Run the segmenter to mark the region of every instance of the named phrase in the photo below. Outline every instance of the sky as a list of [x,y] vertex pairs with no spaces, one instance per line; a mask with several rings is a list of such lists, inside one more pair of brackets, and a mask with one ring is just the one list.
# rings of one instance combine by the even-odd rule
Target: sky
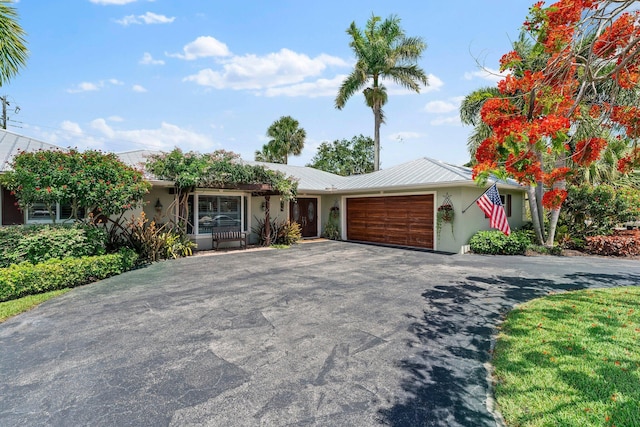
[[464,164],[470,159],[465,145],[472,129],[460,123],[458,109],[461,99],[477,88],[497,85],[498,61],[516,39],[533,0],[459,0],[449,1],[361,0],[311,2],[296,0],[247,1],[189,0],[20,0],[14,4],[30,50],[27,66],[0,89],[0,94],[8,98],[8,130],[60,146],[119,152],[143,149],[169,151],[176,147],[205,153],[220,149],[236,152],[249,161],[268,140],[266,132],[270,125],[284,115],[298,120],[307,135],[302,155],[289,158],[289,164],[302,166],[310,162],[321,142],[352,138],[360,134],[373,137],[374,119],[361,93],[355,94],[341,111],[333,106],[339,86],[355,65],[346,30],[353,21],[362,29],[371,16],[398,16],[406,35],[420,37],[428,44],[419,63],[430,79],[418,95],[387,82],[389,98],[384,108],[386,123],[381,126],[381,169],[426,156],[454,164]]

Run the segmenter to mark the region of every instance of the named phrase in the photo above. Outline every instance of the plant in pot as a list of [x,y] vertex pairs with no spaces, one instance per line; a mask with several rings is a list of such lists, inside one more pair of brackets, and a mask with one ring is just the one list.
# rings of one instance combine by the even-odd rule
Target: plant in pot
[[454,209],[452,204],[443,204],[437,208],[437,230],[438,238],[440,238],[440,234],[443,223],[450,223],[452,235],[454,231],[453,225],[455,214]]

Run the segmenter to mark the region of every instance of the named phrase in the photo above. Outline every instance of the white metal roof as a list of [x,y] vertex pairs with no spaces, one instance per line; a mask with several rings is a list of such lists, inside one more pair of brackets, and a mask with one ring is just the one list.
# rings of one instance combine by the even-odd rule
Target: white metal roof
[[[348,192],[358,192],[370,190],[386,190],[459,185],[466,186],[473,186],[472,172],[470,168],[454,165],[426,157],[415,160],[367,174],[344,177],[308,167],[250,161],[246,161],[247,164],[260,165],[273,170],[277,170],[298,180],[298,192],[332,193],[337,191]],[[63,151],[61,147],[0,129],[0,172],[8,171],[8,164],[19,151],[53,150],[58,149]],[[149,155],[160,153],[159,151],[143,150],[136,150],[116,154],[124,163],[140,169],[146,161]],[[522,189],[513,179],[499,184]],[[154,180],[152,176],[146,174],[148,179]],[[161,183],[156,180],[155,185]]]
[[4,172],[11,169],[9,165],[13,159],[15,155],[22,151],[27,152],[31,152],[41,150],[63,150],[63,148],[55,145],[44,142],[28,137],[16,134],[12,132],[2,129],[0,129],[0,172]]

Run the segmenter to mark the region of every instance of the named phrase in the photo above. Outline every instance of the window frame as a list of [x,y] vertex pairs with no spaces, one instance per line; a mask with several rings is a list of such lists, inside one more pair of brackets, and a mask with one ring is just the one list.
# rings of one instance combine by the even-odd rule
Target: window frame
[[[246,221],[247,204],[246,200],[248,199],[244,193],[224,193],[208,191],[197,191],[189,195],[192,200],[192,208],[189,213],[189,220],[192,224],[191,225],[190,235],[195,236],[202,236],[211,235],[213,227],[205,227],[209,230],[205,232],[200,232],[200,222],[199,218],[200,214],[199,210],[200,206],[200,197],[234,198],[237,198],[238,207],[237,211],[239,218],[236,220],[241,231],[246,231],[247,226]],[[216,212],[220,215],[226,215],[225,212],[219,211],[219,206],[216,206]]]

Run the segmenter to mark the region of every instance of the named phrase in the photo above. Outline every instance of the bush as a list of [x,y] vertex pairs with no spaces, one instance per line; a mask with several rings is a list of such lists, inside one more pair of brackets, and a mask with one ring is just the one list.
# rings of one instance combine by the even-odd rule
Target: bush
[[640,213],[640,209],[637,204],[640,199],[640,191],[630,188],[617,189],[609,185],[602,184],[597,186],[585,185],[568,187],[568,196],[563,205],[558,224],[557,240],[566,247],[578,247],[585,236],[608,235],[617,224],[636,219]]
[[130,270],[136,263],[138,256],[131,249],[122,249],[120,253],[77,258],[51,259],[35,265],[27,262],[0,269],[0,301],[5,301],[39,293],[82,285]]
[[612,256],[635,256],[640,255],[640,233],[636,230],[631,230],[628,232],[619,232],[615,235],[611,236],[591,236],[586,238],[585,252],[595,255]]
[[341,235],[339,225],[333,222],[334,221],[330,221],[325,224],[324,229],[322,236],[328,239],[333,240],[339,240],[341,239]]
[[71,257],[78,257],[100,255],[105,254],[106,240],[106,235],[103,230],[94,226],[79,224],[75,224],[71,226],[55,226],[51,225],[31,226],[13,226],[0,228],[0,268],[26,261],[35,264],[51,259],[61,259]]
[[276,240],[275,244],[288,245],[296,244],[300,241],[302,237],[300,225],[296,222],[287,221],[281,225],[278,231]]
[[[270,230],[270,243],[273,245],[289,245],[297,243],[302,237],[300,227],[298,223],[289,221],[278,223],[275,219],[269,220]],[[265,220],[256,217],[257,226],[252,228],[252,232],[258,235],[258,244],[262,246],[266,245]]]
[[521,255],[525,253],[532,240],[530,231],[520,230],[512,232],[510,236],[507,236],[503,233],[499,231],[480,231],[473,236],[469,241],[470,247],[473,252],[478,254],[511,255]]
[[153,262],[163,259],[183,257],[192,255],[193,249],[197,246],[186,235],[180,232],[178,228],[173,228],[168,224],[158,226],[153,220],[149,221],[143,212],[137,217],[132,217],[125,226],[125,231],[121,236],[124,240],[124,245],[131,248],[144,260]]

